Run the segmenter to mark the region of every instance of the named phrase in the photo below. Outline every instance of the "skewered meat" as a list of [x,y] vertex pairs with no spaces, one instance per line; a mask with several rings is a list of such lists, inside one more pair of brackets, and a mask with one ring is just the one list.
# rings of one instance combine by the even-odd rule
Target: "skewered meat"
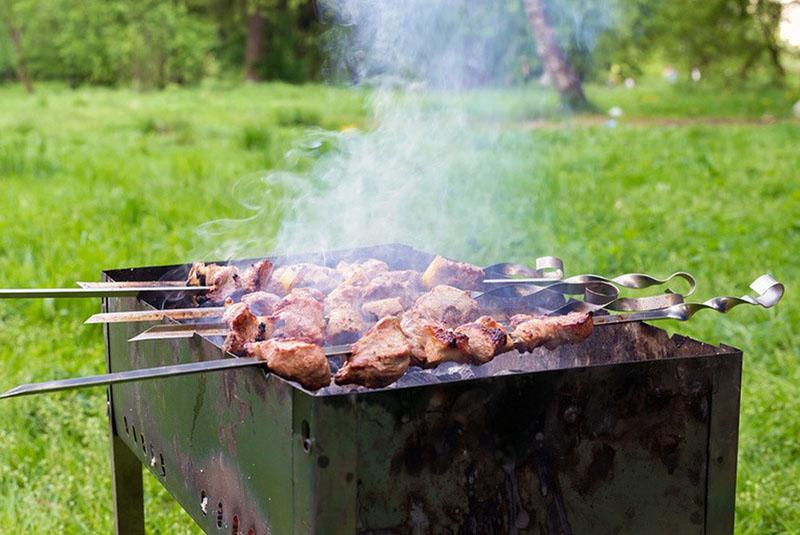
[[327,319],[326,333],[328,344],[340,344],[353,342],[369,327],[360,311],[363,289],[362,287],[352,285],[348,280],[338,285],[324,300],[324,306]]
[[589,312],[574,312],[561,316],[533,316],[521,314],[513,316],[511,320],[512,333],[510,335],[515,347],[521,351],[530,351],[542,345],[550,349],[554,349],[560,345],[583,342],[592,332],[593,328],[592,316]]
[[263,291],[258,291],[250,293],[244,294],[241,299],[240,302],[248,305],[253,313],[258,316],[266,316],[271,315],[275,306],[281,301],[280,297],[274,294]]
[[274,326],[273,336],[277,338],[302,340],[307,342],[321,344],[325,338],[325,319],[322,301],[324,297],[322,293],[314,289],[308,288],[295,288],[274,307],[273,313],[269,318]]
[[452,261],[441,256],[436,256],[421,277],[422,282],[428,289],[438,285],[447,285],[469,290],[475,290],[480,288],[484,277],[484,272],[482,268],[468,263]]
[[452,329],[444,328],[431,324],[426,324],[421,330],[419,337],[424,355],[424,359],[418,358],[419,363],[425,367],[434,367],[445,361],[462,362],[470,362],[468,351],[468,336],[458,333]]
[[364,292],[363,296],[365,301],[371,301],[393,297],[399,297],[403,302],[404,307],[410,306],[422,290],[422,283],[420,274],[412,270],[402,270],[400,271],[388,271],[376,274],[364,287]]
[[400,316],[404,310],[403,304],[399,298],[395,297],[372,301],[364,303],[361,308],[362,312],[363,313],[368,316],[372,316],[377,320],[381,319],[388,316]]
[[422,328],[421,336],[425,358],[422,364],[427,367],[433,367],[443,362],[448,361],[480,365],[490,361],[498,354],[510,349],[507,331],[495,320],[488,316],[482,316],[474,322],[464,324],[454,329],[444,328],[429,324]]
[[402,376],[408,368],[410,360],[411,346],[400,327],[400,321],[395,317],[388,317],[381,320],[364,334],[353,346],[352,353],[344,364],[335,375],[334,379],[337,384],[357,384],[372,388],[381,388],[394,382]]
[[276,275],[277,280],[281,283],[286,294],[295,288],[313,288],[326,294],[334,289],[343,279],[342,275],[332,268],[308,263],[288,265]]
[[190,271],[187,280],[187,285],[194,286],[212,286],[213,288],[208,291],[204,299],[216,303],[223,303],[227,298],[232,296],[238,292],[242,292],[242,281],[237,266],[222,266],[215,264],[194,263]]
[[466,352],[470,358],[470,363],[480,365],[490,361],[497,355],[510,349],[511,345],[506,329],[494,319],[488,316],[482,316],[474,322],[463,324],[455,329],[456,334],[467,336],[467,345]]
[[388,271],[389,267],[385,262],[374,259],[369,259],[362,262],[350,263],[343,261],[338,264],[336,270],[345,278],[343,279],[353,285],[360,286],[364,285],[373,279],[379,274]]
[[471,297],[469,293],[450,286],[440,285],[421,295],[416,301],[411,310],[417,312],[424,318],[432,321],[441,323],[446,327],[453,328],[472,319],[478,309],[478,302]]
[[346,303],[333,307],[327,311],[326,340],[328,344],[342,344],[354,342],[368,327],[368,326],[361,313],[355,306]]
[[250,343],[246,345],[247,353],[265,362],[269,370],[279,376],[299,383],[308,390],[316,390],[330,384],[331,378],[331,372],[327,357],[321,347],[312,343],[296,340],[272,340]]
[[249,266],[242,277],[242,286],[245,292],[250,293],[257,292],[265,289],[267,286],[273,272],[273,265],[268,259],[263,259]]
[[403,314],[401,322],[402,329],[412,344],[412,354],[414,363],[427,367],[427,359],[425,347],[431,333],[426,331],[426,326],[431,326],[446,329],[452,329],[471,320],[477,312],[478,304],[467,292],[448,286],[437,286],[419,297],[412,308]]
[[230,331],[225,340],[223,347],[225,351],[240,355],[244,353],[245,345],[248,343],[264,339],[269,335],[270,327],[269,323],[261,320],[253,313],[248,305],[244,303],[235,303],[225,308],[222,320],[229,326]]
[[355,286],[346,281],[339,285],[326,296],[324,302],[326,309],[330,309],[343,305],[358,306],[361,302],[363,298],[363,287]]

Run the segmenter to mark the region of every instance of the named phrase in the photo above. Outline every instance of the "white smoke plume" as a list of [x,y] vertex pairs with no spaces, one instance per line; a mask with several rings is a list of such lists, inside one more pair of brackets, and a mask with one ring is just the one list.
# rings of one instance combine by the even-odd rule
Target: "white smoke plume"
[[[226,244],[226,249],[216,251],[217,256],[252,256],[270,251],[283,254],[319,251],[401,241],[424,250],[468,258],[485,257],[488,250],[507,252],[519,233],[516,211],[541,209],[535,202],[536,169],[529,168],[531,200],[513,198],[507,187],[511,174],[527,176],[515,163],[514,148],[503,142],[503,132],[493,116],[499,105],[497,92],[472,89],[486,85],[486,76],[496,76],[499,63],[518,69],[509,59],[519,45],[510,25],[526,24],[520,2],[436,0],[334,0],[326,5],[326,17],[334,19],[339,29],[331,43],[330,72],[346,72],[346,76],[369,89],[369,126],[363,131],[313,134],[290,153],[288,159],[310,152],[321,152],[309,170],[273,172],[244,182],[252,218],[245,221],[216,222],[205,230],[215,232]],[[268,244],[265,237],[276,231],[275,240]],[[251,197],[257,189],[264,196]],[[509,6],[517,8],[509,17]]]

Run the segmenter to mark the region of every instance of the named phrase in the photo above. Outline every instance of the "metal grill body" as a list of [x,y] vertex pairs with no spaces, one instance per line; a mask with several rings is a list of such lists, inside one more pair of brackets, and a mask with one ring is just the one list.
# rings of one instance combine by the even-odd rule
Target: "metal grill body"
[[[488,376],[419,386],[329,395],[313,394],[262,370],[250,368],[112,386],[108,392],[118,533],[143,533],[141,464],[148,468],[205,532],[270,534],[407,533],[732,533],[733,525],[741,363],[741,352],[727,346],[715,347],[636,323],[600,328],[583,344],[521,355],[512,351],[485,365]],[[132,344],[126,341],[140,331],[143,325],[113,324],[106,327],[108,367],[113,371],[220,358],[219,343],[200,337]],[[341,258],[380,258],[395,268],[423,269],[431,257],[402,246],[387,246],[307,258],[335,265]],[[187,266],[106,271],[105,280],[151,280]],[[162,304],[114,297],[103,302],[107,311],[136,310]]]

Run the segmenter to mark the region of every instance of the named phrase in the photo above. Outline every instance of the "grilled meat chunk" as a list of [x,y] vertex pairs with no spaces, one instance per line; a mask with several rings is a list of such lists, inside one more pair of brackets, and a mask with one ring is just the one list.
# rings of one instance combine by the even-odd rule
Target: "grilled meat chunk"
[[423,284],[428,288],[432,288],[438,285],[445,285],[454,286],[462,289],[471,290],[480,289],[484,276],[484,272],[482,268],[468,263],[452,261],[441,256],[437,256],[426,269],[421,278]]
[[333,290],[343,279],[342,275],[334,269],[328,267],[307,263],[288,265],[276,273],[276,277],[286,293],[290,292],[293,288],[313,288],[326,294]]
[[400,271],[388,271],[376,274],[369,282],[364,285],[364,292],[363,296],[365,301],[371,301],[394,297],[401,299],[404,307],[409,307],[419,295],[422,291],[422,283],[420,274],[416,271],[410,270],[402,270]]
[[210,301],[214,303],[224,303],[227,298],[235,295],[243,290],[241,277],[238,268],[232,265],[226,266],[222,266],[215,264],[194,263],[190,271],[187,280],[187,285],[192,286],[214,286],[207,293],[205,297],[202,301]]
[[514,345],[519,351],[531,351],[537,347],[544,346],[550,350],[564,344],[579,343],[591,335],[593,328],[592,315],[587,312],[574,312],[561,316],[533,316],[521,314],[513,316],[511,320],[511,338]]
[[401,322],[402,329],[412,344],[412,354],[414,363],[423,366],[428,366],[425,348],[429,335],[426,331],[426,326],[431,326],[446,329],[452,329],[471,320],[477,312],[478,304],[467,292],[448,286],[436,286],[430,291],[420,296],[416,301],[413,307],[403,314]]
[[274,326],[273,336],[277,338],[303,340],[311,343],[322,344],[325,338],[325,319],[322,301],[324,297],[319,291],[309,288],[295,288],[275,306],[272,314],[269,318]]
[[351,263],[343,261],[338,264],[336,269],[343,277],[345,281],[353,285],[359,286],[363,286],[376,277],[378,274],[389,271],[388,265],[382,261],[374,259],[369,259],[362,262]]
[[230,331],[225,340],[223,347],[225,351],[240,355],[244,353],[246,344],[252,342],[265,339],[270,333],[271,327],[268,322],[261,320],[253,313],[248,305],[244,303],[237,303],[227,306],[223,314],[223,320],[229,327]]
[[245,292],[250,293],[264,290],[267,286],[273,272],[273,263],[266,259],[263,259],[249,266],[242,276],[242,287]]
[[510,349],[511,345],[509,337],[505,328],[490,316],[482,316],[474,322],[464,324],[456,328],[454,332],[467,337],[467,345],[466,352],[469,356],[469,362],[476,365],[480,365],[490,361],[497,355]]
[[328,360],[322,348],[315,344],[297,340],[273,340],[264,341],[247,344],[245,348],[248,354],[264,361],[270,371],[283,378],[298,382],[305,388],[309,390],[316,390],[329,385],[331,380],[331,373]]
[[428,324],[421,329],[420,338],[424,355],[424,361],[420,362],[424,367],[434,367],[446,361],[461,362],[471,362],[468,352],[469,346],[469,341],[466,335],[459,333],[452,329],[444,328]]
[[356,384],[372,388],[379,388],[384,387],[394,382],[404,374],[408,368],[410,360],[411,346],[400,327],[400,321],[395,317],[385,317],[364,334],[353,346],[353,351],[345,363],[336,374],[334,379],[337,384]]
[[440,323],[449,328],[453,328],[472,319],[478,310],[478,303],[471,297],[469,293],[450,286],[440,285],[421,295],[414,304],[411,310],[416,312],[426,319]]
[[404,310],[403,304],[400,298],[394,297],[367,302],[362,305],[361,309],[363,314],[370,316],[377,320],[381,319],[388,316],[400,316]]
[[281,297],[274,294],[263,291],[255,291],[255,292],[244,294],[241,298],[240,302],[248,305],[253,313],[258,316],[266,316],[271,315],[275,306],[281,301]]
[[352,305],[344,303],[327,310],[326,341],[330,344],[342,344],[354,342],[369,326],[363,317],[359,309]]

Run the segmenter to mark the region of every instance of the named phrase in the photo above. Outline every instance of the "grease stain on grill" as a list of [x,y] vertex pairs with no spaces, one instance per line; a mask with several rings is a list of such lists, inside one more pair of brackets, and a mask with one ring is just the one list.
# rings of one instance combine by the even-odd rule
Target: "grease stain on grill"
[[614,461],[616,450],[607,444],[602,444],[592,447],[592,457],[589,465],[585,471],[584,476],[579,482],[577,488],[580,494],[585,495],[590,494],[598,488],[606,481],[613,479]]
[[204,404],[208,378],[206,374],[200,374],[198,378],[198,388],[192,410],[192,420],[189,439],[190,446],[193,442],[198,419]]

